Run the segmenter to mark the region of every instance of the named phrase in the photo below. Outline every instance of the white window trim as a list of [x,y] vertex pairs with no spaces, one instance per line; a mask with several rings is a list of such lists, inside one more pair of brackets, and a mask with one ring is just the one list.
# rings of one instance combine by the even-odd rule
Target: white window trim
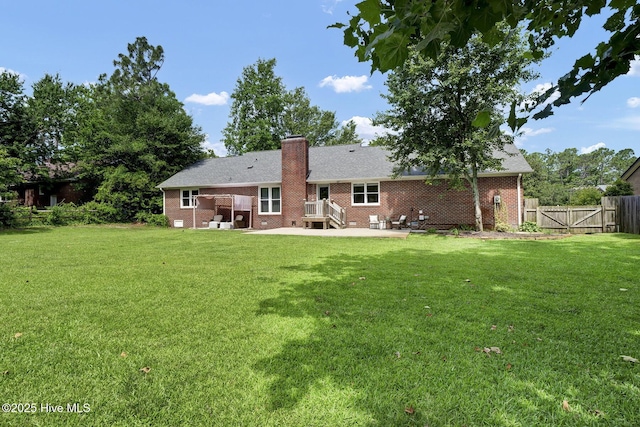
[[[282,197],[282,189],[280,185],[275,185],[271,186],[264,186],[258,187],[258,215],[281,215],[282,213],[283,202]],[[262,211],[262,189],[268,189],[269,196],[268,200],[269,206],[269,211]],[[279,200],[280,204],[280,212],[271,212],[272,204],[273,200]],[[272,188],[279,188],[280,198],[278,199],[272,199]]]
[[[199,188],[182,188],[179,190],[180,208],[183,209],[194,209],[196,204],[194,196],[199,194]],[[190,197],[190,203],[192,203],[188,206],[185,206],[184,203],[183,192],[185,191],[189,191]],[[198,194],[193,194],[195,190]]]
[[[351,188],[351,206],[355,207],[362,206],[380,206],[381,193],[381,189],[380,182],[353,182]],[[378,197],[378,202],[374,203],[370,203],[366,202],[368,193],[367,192],[367,186],[372,184],[377,185],[378,191],[377,193]],[[354,187],[357,185],[363,185],[365,190],[364,194],[364,198],[365,202],[363,203],[355,203],[355,198]]]

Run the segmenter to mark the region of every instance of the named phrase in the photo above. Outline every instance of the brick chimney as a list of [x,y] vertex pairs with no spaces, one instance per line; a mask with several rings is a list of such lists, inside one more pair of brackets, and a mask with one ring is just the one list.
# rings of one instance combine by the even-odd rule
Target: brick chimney
[[304,201],[307,197],[307,177],[309,170],[309,145],[307,140],[302,136],[291,136],[281,141],[282,171],[282,184],[281,188],[282,192],[282,226],[289,227],[294,225],[301,226],[301,219],[304,214]]

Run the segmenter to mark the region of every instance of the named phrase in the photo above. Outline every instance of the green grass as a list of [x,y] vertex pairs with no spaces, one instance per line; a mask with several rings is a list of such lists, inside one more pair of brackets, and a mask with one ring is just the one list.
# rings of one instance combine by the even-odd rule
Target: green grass
[[[249,235],[243,233],[124,227],[35,228],[0,234],[0,403],[36,404],[36,413],[0,413],[0,425],[237,426],[640,426],[640,365],[622,361],[620,354],[640,358],[640,237],[625,235],[575,236],[559,241],[486,241],[429,235],[411,236],[406,240]],[[89,413],[44,413],[43,404],[64,406],[70,403],[89,404]],[[484,354],[483,347],[499,347],[503,354]],[[566,399],[571,411],[561,408]]]

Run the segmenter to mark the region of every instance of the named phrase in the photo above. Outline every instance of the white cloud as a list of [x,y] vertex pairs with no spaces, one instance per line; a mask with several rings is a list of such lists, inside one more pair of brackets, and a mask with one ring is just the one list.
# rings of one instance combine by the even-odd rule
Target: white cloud
[[556,128],[549,128],[551,127],[535,129],[528,127],[523,127],[519,129],[519,133],[516,137],[514,142],[516,146],[521,147],[526,140],[530,137],[534,137],[540,135],[554,132]]
[[352,121],[356,124],[356,132],[360,138],[361,138],[367,143],[374,139],[378,136],[380,136],[393,132],[381,126],[374,126],[371,119],[367,117],[354,116],[350,119],[342,122],[343,127],[347,122]]
[[185,102],[189,103],[193,103],[205,105],[209,106],[214,105],[225,105],[231,96],[226,92],[224,91],[219,94],[213,92],[206,95],[193,94],[186,98]]
[[538,135],[550,133],[554,131],[556,129],[552,128],[544,128],[534,129],[526,127],[524,127],[520,129],[522,133],[521,137],[525,138],[528,137],[533,137]]
[[621,118],[617,119],[608,124],[607,127],[625,130],[640,131],[640,116],[627,116],[629,117]]
[[636,55],[636,59],[630,62],[630,69],[628,73],[627,72],[627,76],[633,76],[640,77],[640,57]]
[[[539,94],[541,95],[554,86],[550,83],[543,83],[535,86],[531,93],[532,94]],[[557,89],[544,103],[539,106],[543,108],[550,104],[559,98],[560,94]]]
[[635,108],[640,107],[640,97],[632,97],[627,100],[627,106],[631,108]]
[[596,144],[588,147],[581,147],[579,151],[580,151],[580,154],[587,154],[597,150],[600,148],[605,148],[606,144],[602,142],[600,142]]
[[319,85],[321,87],[329,86],[333,88],[336,93],[360,92],[361,91],[371,89],[372,85],[367,85],[368,78],[365,74],[361,76],[346,76],[342,77],[332,76],[328,76],[321,81]]
[[339,3],[343,0],[324,0],[322,6],[321,6],[324,13],[326,13],[332,15],[338,3]]
[[22,81],[26,80],[26,78],[27,76],[14,70],[3,67],[0,67],[0,74],[5,73],[5,72],[11,74],[17,75]]
[[215,154],[219,157],[224,157],[228,154],[225,146],[223,142],[222,141],[212,142],[209,139],[209,135],[206,135],[205,140],[203,144],[204,149],[209,150],[213,150]]

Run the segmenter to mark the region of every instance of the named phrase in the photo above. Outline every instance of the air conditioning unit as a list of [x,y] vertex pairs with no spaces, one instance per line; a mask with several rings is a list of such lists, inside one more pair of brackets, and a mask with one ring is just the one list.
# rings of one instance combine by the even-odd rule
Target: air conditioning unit
[[501,196],[499,195],[495,195],[494,198],[494,204],[500,204],[501,202]]

